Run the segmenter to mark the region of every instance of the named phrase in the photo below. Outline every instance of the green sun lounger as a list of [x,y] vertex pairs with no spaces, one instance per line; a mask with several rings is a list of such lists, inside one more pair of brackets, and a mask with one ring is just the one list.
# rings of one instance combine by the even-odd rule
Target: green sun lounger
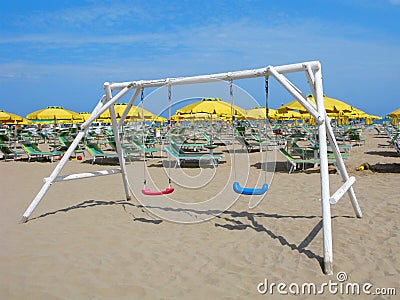
[[178,145],[174,143],[169,144],[171,145],[166,146],[166,148],[165,148],[170,155],[174,157],[177,161],[178,166],[180,166],[183,161],[186,161],[199,162],[203,160],[209,161],[213,166],[213,167],[217,167],[219,162],[223,157],[224,156],[219,155],[211,155],[207,153],[202,154],[196,153],[192,153],[182,152]]
[[47,151],[42,151],[38,148],[36,144],[23,142],[25,143],[22,143],[23,150],[25,151],[28,156],[28,162],[30,162],[31,158],[35,157],[39,158],[40,157],[49,157],[51,160],[52,163],[54,160],[54,156],[58,156],[63,154],[62,152],[58,151],[51,151],[53,152]]
[[2,152],[5,160],[6,160],[11,157],[15,160],[19,156],[26,153],[25,152],[24,150],[13,149],[8,146],[9,145],[4,144],[0,144],[0,152]]
[[[290,174],[296,170],[298,164],[302,164],[304,170],[306,164],[318,164],[320,163],[320,159],[315,159],[311,158],[309,159],[295,158],[287,152],[284,148],[280,148],[279,151],[286,159],[287,161],[291,166],[289,170],[289,174]],[[328,157],[328,163],[334,163],[337,161],[334,159],[329,159]]]
[[242,149],[246,148],[246,150],[250,152],[252,151],[257,147],[261,148],[260,142],[258,141],[246,138],[244,135],[237,135],[236,138],[238,140],[242,147]]
[[[62,145],[58,148],[55,150],[62,151],[67,151],[70,146],[72,143],[71,141],[67,139],[65,135],[61,135],[60,134],[59,139]],[[82,149],[79,145],[75,148],[74,153],[76,156],[78,153],[82,154],[85,159],[85,153],[84,149]]]
[[[106,158],[118,158],[118,153],[109,153],[103,152],[97,144],[93,143],[86,143],[85,146],[86,149],[92,157],[92,165],[98,157],[103,159]],[[135,152],[129,152],[129,153],[124,151],[124,156],[125,158],[129,158],[134,156]]]
[[146,154],[150,154],[151,157],[153,157],[154,153],[162,150],[158,147],[148,147],[144,144],[138,139],[134,138],[133,138],[128,141],[130,142],[137,148],[140,155],[143,153],[146,155]]

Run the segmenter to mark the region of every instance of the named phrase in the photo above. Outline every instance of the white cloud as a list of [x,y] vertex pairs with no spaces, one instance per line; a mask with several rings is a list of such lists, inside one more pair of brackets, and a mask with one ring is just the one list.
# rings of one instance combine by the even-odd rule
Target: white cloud
[[[346,24],[331,24],[313,19],[282,21],[269,25],[259,20],[237,19],[229,23],[210,24],[201,26],[189,26],[165,30],[159,29],[155,32],[131,32],[127,34],[109,35],[103,34],[99,35],[76,33],[71,31],[67,34],[29,34],[18,36],[0,37],[0,43],[4,49],[10,45],[42,51],[44,55],[33,56],[32,62],[20,56],[18,63],[8,64],[0,64],[0,83],[8,82],[14,79],[33,82],[42,82],[47,80],[63,82],[82,83],[80,93],[88,94],[86,83],[90,81],[94,92],[101,92],[103,81],[123,81],[192,75],[262,67],[269,64],[276,65],[317,59],[322,61],[327,91],[334,91],[336,96],[345,95],[351,98],[355,92],[372,94],[385,82],[396,82],[400,80],[398,72],[400,62],[397,58],[400,48],[398,41],[387,41],[376,32]],[[72,24],[82,24],[96,20],[96,16],[103,15],[103,8],[98,8],[88,12],[77,12],[77,15],[70,11],[59,17]],[[290,99],[287,93],[273,92],[272,100],[280,103]],[[64,58],[56,56],[52,60],[46,58],[46,53],[66,53]],[[254,88],[256,97],[262,99],[262,89]],[[82,101],[83,96],[76,94],[76,101]],[[394,86],[392,94],[400,94]],[[97,52],[92,56],[87,54],[93,50]],[[47,62],[41,61],[38,57],[45,57]],[[58,51],[66,48],[68,52]],[[359,102],[364,99],[359,95]]]

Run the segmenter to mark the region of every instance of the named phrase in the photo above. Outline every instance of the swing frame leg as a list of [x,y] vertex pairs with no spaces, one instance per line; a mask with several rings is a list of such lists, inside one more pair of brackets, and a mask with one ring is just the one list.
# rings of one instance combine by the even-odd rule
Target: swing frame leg
[[84,137],[90,125],[93,121],[100,113],[104,106],[105,96],[103,96],[98,103],[94,109],[92,113],[90,118],[86,121],[82,127],[82,130],[78,133],[68,149],[63,156],[60,161],[52,172],[48,179],[43,185],[41,189],[25,211],[19,223],[26,223],[30,216],[41,201],[55,179],[61,171],[80,142]]
[[[327,148],[326,119],[324,122],[319,123],[318,128],[319,137],[320,163],[321,192],[322,206],[323,230],[323,241],[324,263],[324,273],[328,275],[333,275],[333,261],[332,238],[331,213],[330,200],[329,173],[328,165]],[[326,114],[324,105],[322,81],[321,65],[315,70],[315,95],[317,107],[317,111],[323,116]]]
[[[131,200],[131,194],[126,170],[125,159],[122,147],[120,142],[119,129],[118,123],[116,117],[115,110],[113,105],[112,104],[109,108],[111,119],[112,126],[114,135],[114,139],[116,144],[119,161],[124,187],[127,201]],[[112,92],[110,86],[110,85],[107,81],[104,85],[104,88],[107,99],[109,102],[112,98]]]

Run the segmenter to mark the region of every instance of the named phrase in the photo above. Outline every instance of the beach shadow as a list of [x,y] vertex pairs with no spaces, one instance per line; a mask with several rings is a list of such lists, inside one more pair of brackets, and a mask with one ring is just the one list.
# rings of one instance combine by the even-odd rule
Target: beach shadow
[[[243,212],[239,214],[228,211],[217,217],[231,224],[221,224],[215,223],[215,226],[218,227],[230,230],[244,230],[248,228],[258,232],[267,234],[270,238],[278,240],[281,245],[290,248],[290,249],[306,256],[310,259],[316,260],[320,266],[322,271],[324,270],[324,262],[323,257],[306,248],[316,237],[323,227],[323,221],[320,216],[284,216],[275,214],[253,213]],[[288,241],[284,236],[275,234],[274,232],[258,222],[255,217],[274,218],[280,219],[282,218],[305,219],[320,219],[307,236],[297,245]],[[355,218],[351,216],[333,216],[332,219],[340,217],[341,218]],[[250,223],[247,223],[237,219],[239,216],[245,218]],[[233,218],[224,217],[226,213],[230,214]]]
[[[324,268],[323,257],[315,253],[307,248],[319,233],[323,227],[323,222],[321,216],[311,215],[307,216],[303,215],[289,215],[271,214],[259,212],[254,213],[245,211],[240,212],[229,210],[224,211],[216,210],[200,210],[153,206],[144,206],[140,204],[136,204],[125,200],[112,201],[96,200],[87,200],[75,205],[45,213],[37,217],[28,219],[28,222],[60,213],[66,213],[78,209],[84,209],[99,206],[113,206],[118,205],[122,207],[126,213],[130,215],[133,221],[156,225],[161,224],[165,220],[152,218],[147,211],[149,209],[160,209],[166,211],[170,211],[188,213],[193,213],[215,217],[216,222],[214,224],[215,227],[225,229],[232,231],[250,229],[262,234],[265,234],[271,238],[277,240],[281,245],[299,253],[310,259],[316,260],[320,266],[322,271]],[[267,218],[280,219],[316,219],[318,222],[298,245],[291,243],[282,235],[276,234],[258,221]],[[138,209],[143,213],[149,215],[149,218],[137,217],[131,212],[127,210],[128,206]],[[332,216],[332,219],[337,218],[350,218],[354,219],[356,217],[344,215],[342,216]]]
[[389,142],[386,144],[377,144],[378,148],[393,148],[394,146],[395,145],[391,145]]
[[400,173],[400,163],[390,163],[386,164],[376,163],[378,164],[370,165],[369,164],[369,169],[374,172],[379,173]]
[[110,166],[113,165],[119,165],[119,163],[118,158],[96,158],[95,162],[93,163],[92,164],[92,159],[85,159],[85,160],[81,162],[87,164],[100,165]]
[[142,205],[137,205],[128,201],[124,200],[114,201],[92,200],[86,200],[78,204],[68,207],[49,212],[45,213],[33,218],[28,218],[28,222],[46,217],[60,213],[66,213],[78,209],[84,209],[99,206],[111,206],[118,205],[122,206],[126,213],[131,214],[133,221],[137,221],[145,223],[159,224],[163,222],[163,220],[157,219],[150,219],[152,218],[147,219],[142,217],[136,217],[131,213],[126,210],[126,205],[135,207],[139,209],[143,212],[146,213]]
[[[86,159],[81,161],[81,163],[88,164],[98,165],[111,166],[119,165],[119,159],[116,157],[108,157],[104,158],[96,158],[95,162],[93,164],[91,158]],[[139,161],[140,161],[140,158],[135,156],[133,157],[125,157],[125,163],[128,164],[132,162]]]
[[[306,249],[322,228],[322,220],[320,220],[303,241],[298,245],[289,242],[284,236],[275,234],[273,231],[267,228],[258,222],[257,221],[254,214],[248,213],[242,213],[241,216],[248,220],[249,224],[243,222],[237,219],[237,217],[232,219],[227,217],[222,216],[216,217],[222,219],[226,222],[232,223],[230,224],[221,224],[215,223],[214,226],[230,230],[240,230],[251,229],[257,232],[267,234],[270,238],[275,239],[283,246],[288,247],[292,250],[305,255],[310,259],[315,259],[320,266],[322,271],[324,270],[323,258],[310,250]],[[314,218],[321,218],[316,216],[281,216],[276,214],[274,215],[268,215],[268,217],[277,218],[282,218],[286,217],[293,218],[305,218],[309,219]]]
[[146,212],[143,206],[144,205],[137,205],[128,201],[123,201],[125,202],[121,203],[123,208],[125,212],[131,216],[133,221],[138,222],[155,224],[159,224],[163,222],[163,220],[150,218],[149,219],[141,217],[137,217],[131,212],[130,212],[126,209],[126,205],[138,208],[139,209],[144,213],[148,215],[147,210]]
[[[36,162],[40,163],[56,163],[59,161],[55,160],[52,162],[50,158],[48,157],[33,157],[29,162],[29,158],[27,157],[19,157],[15,159],[15,161],[22,162],[32,163]],[[13,158],[7,158],[6,162],[11,161],[11,162],[14,161]],[[2,158],[1,160],[3,160]]]
[[394,151],[368,151],[364,153],[366,154],[373,155],[377,155],[385,157],[400,157],[400,155],[395,151],[394,146],[392,146],[393,150]]
[[[290,168],[286,162],[281,162],[277,161],[277,162],[256,163],[250,166],[257,169],[269,172],[271,172],[288,173]],[[305,169],[300,168],[295,170],[295,173],[303,173],[307,174],[320,173],[320,168],[318,167],[314,168],[310,163],[309,166],[304,168]],[[336,174],[337,172],[336,168],[332,165],[329,165],[328,168],[329,174]]]
[[260,170],[270,172],[275,172],[288,173],[290,168],[289,169],[287,163],[278,161],[274,162],[262,162],[264,163],[258,162],[250,166]]
[[[278,240],[282,246],[288,247],[292,250],[304,255],[309,258],[317,261],[322,271],[324,270],[324,266],[323,257],[306,248],[307,248],[319,233],[323,227],[323,221],[320,216],[312,215],[308,216],[302,215],[289,215],[271,214],[259,212],[255,213],[244,211],[239,212],[230,210],[223,211],[217,210],[209,210],[205,211],[192,209],[173,208],[169,207],[135,205],[128,202],[128,204],[143,209],[161,209],[165,211],[169,211],[200,214],[215,217],[215,220],[219,220],[223,223],[215,222],[214,227],[226,229],[231,231],[251,229],[263,234],[267,234],[270,238]],[[275,234],[273,231],[267,228],[258,221],[263,218],[286,219],[318,219],[318,222],[298,245],[291,243],[282,235]],[[345,215],[340,216],[332,216],[332,219],[339,218],[344,218],[355,219],[355,216]]]
[[[147,167],[153,167],[158,168],[162,167],[167,168],[173,168],[171,169],[178,168],[210,168],[210,169],[214,168],[212,164],[206,159],[205,160],[195,161],[182,161],[179,167],[177,161],[173,160],[163,160],[162,162],[154,163],[147,165]],[[224,161],[219,161],[217,165],[221,165],[227,163]]]
[[223,153],[227,153],[231,155],[236,154],[247,154],[255,152],[259,152],[259,150],[257,149],[252,149],[252,151],[248,150],[245,148],[238,147],[233,150],[234,149],[223,149],[222,151]]

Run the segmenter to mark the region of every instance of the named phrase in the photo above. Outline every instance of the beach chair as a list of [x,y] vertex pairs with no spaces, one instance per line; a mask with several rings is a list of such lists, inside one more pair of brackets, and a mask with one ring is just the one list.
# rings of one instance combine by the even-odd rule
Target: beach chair
[[154,157],[154,153],[162,150],[158,147],[150,147],[145,145],[147,144],[143,144],[139,139],[135,138],[131,138],[127,140],[134,145],[137,149],[140,156],[144,153],[144,155],[148,154],[152,157]]
[[176,144],[174,143],[169,144],[171,145],[166,146],[165,150],[166,149],[168,153],[176,159],[178,166],[181,166],[181,163],[185,161],[188,162],[188,161],[193,162],[199,162],[203,160],[208,161],[211,163],[214,168],[218,166],[219,160],[220,160],[224,157],[221,155],[212,155],[208,153],[202,153],[204,154],[196,153],[191,153],[183,152],[181,148]]
[[[350,144],[339,144],[338,147],[342,157],[342,159],[347,160],[349,159],[350,155],[350,150],[352,149],[352,145]],[[328,159],[334,159],[334,154],[330,151],[332,151],[332,149],[331,145],[328,145],[327,148],[329,152],[328,153]],[[309,144],[310,142],[310,147],[313,148],[318,148],[318,145],[313,141],[309,139],[308,140]]]
[[395,149],[398,154],[400,154],[400,142],[399,141],[395,141],[394,143]]
[[0,136],[0,143],[4,144],[8,144],[11,143],[11,138],[7,135],[9,134],[3,133],[1,133]]
[[251,134],[252,140],[251,140],[255,145],[255,147],[257,147],[256,143],[258,143],[260,148],[260,152],[264,152],[263,151],[265,147],[266,152],[267,151],[271,148],[269,147],[273,148],[276,146],[280,145],[280,143],[276,140],[273,139],[267,135],[265,140],[261,138],[258,134],[253,133]]
[[207,145],[207,143],[190,143],[185,140],[182,136],[176,136],[172,137],[171,135],[170,139],[171,143],[172,143],[183,149],[196,151],[199,149],[201,149]]
[[388,142],[388,146],[390,147],[394,146],[396,142],[400,139],[400,131],[393,131],[395,132],[391,132],[389,135],[390,140]]
[[108,158],[118,158],[118,154],[116,153],[107,153],[103,152],[97,144],[93,143],[86,143],[85,146],[86,149],[92,157],[92,164],[94,164],[95,160],[98,158],[103,158],[101,159]]
[[377,126],[378,125],[374,125],[373,127],[377,132],[378,135],[383,135],[384,133],[384,132],[380,130]]
[[[289,170],[289,174],[290,174],[296,170],[298,164],[302,164],[302,169],[304,170],[306,164],[313,164],[315,165],[320,163],[320,159],[319,158],[317,159],[311,158],[307,159],[299,158],[295,158],[291,155],[283,148],[279,148],[279,151],[291,166]],[[334,159],[329,159],[328,157],[328,162],[330,163],[334,163],[337,161]]]
[[211,137],[206,133],[205,132],[201,132],[202,137],[206,140],[207,144],[211,144],[213,141]]
[[142,133],[140,133],[133,137],[134,138],[138,140],[139,140],[143,145],[142,140],[144,141],[144,145],[148,148],[155,147],[156,143],[156,138],[155,140],[154,134],[146,133],[140,132]]
[[[113,149],[111,150],[117,151],[117,146],[115,141],[114,136],[106,136],[107,142],[107,144]],[[132,149],[131,145],[127,144],[121,144],[121,147],[128,152],[132,152],[133,151],[129,151]]]
[[291,149],[295,154],[300,156],[303,159],[313,159],[315,158],[315,154],[314,150],[309,150],[305,148],[301,147],[294,141],[292,141],[291,145]]
[[4,144],[0,144],[0,153],[1,151],[6,162],[7,158],[8,158],[12,157],[14,161],[19,156],[26,153],[25,152],[24,150],[19,150],[10,148],[8,145]]
[[55,156],[59,156],[63,154],[62,152],[58,151],[41,151],[36,144],[32,143],[23,142],[22,145],[23,150],[25,151],[28,156],[28,162],[30,162],[31,158],[36,157],[36,158],[43,157],[48,157],[52,160],[50,161],[53,162]]
[[[72,143],[72,142],[67,139],[65,135],[60,135],[59,138],[59,142],[60,140],[61,146],[55,149],[58,151],[64,151],[64,152],[68,150],[68,149]],[[82,154],[85,159],[85,153],[84,149],[80,148],[82,147],[78,145],[75,149],[74,152],[75,156],[78,154]]]
[[349,132],[348,137],[348,138],[351,144],[352,141],[353,143],[354,141],[355,145],[362,146],[360,145],[365,144],[365,140],[366,140],[365,136],[362,136],[360,132],[354,131],[353,132]]
[[261,151],[261,147],[260,142],[259,142],[255,140],[246,138],[244,135],[239,134],[239,135],[236,136],[236,140],[241,144],[242,147],[242,151],[245,147],[247,151],[250,152],[256,149],[258,146]]

